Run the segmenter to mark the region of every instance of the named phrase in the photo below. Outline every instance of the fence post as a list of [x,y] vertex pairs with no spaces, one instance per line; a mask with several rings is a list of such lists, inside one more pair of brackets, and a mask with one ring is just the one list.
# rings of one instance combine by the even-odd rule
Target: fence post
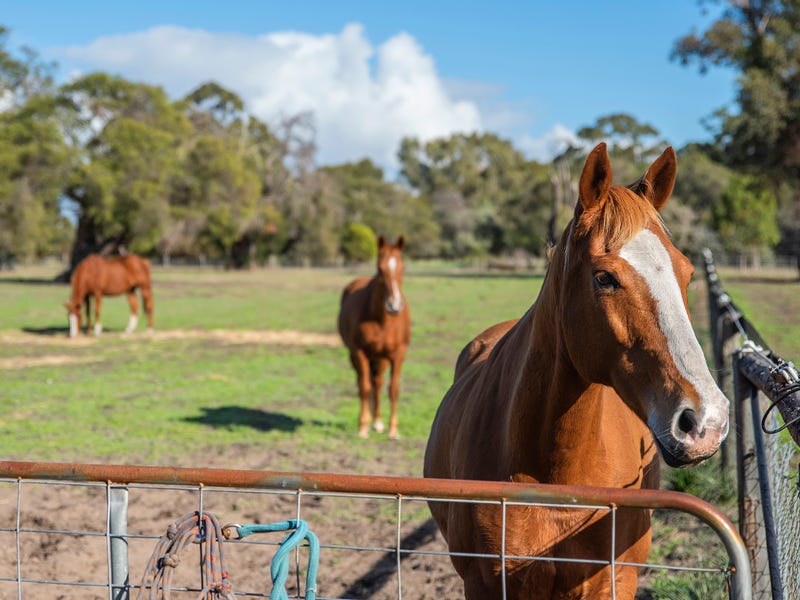
[[737,350],[733,355],[732,376],[733,380],[736,435],[737,479],[739,518],[739,530],[749,554],[753,584],[753,597],[758,598],[771,598],[771,586],[766,548],[766,536],[761,518],[761,505],[752,410],[749,396],[755,388],[743,375],[740,368],[741,350]]
[[109,507],[110,515],[109,523],[111,567],[112,600],[129,600],[128,546],[127,535],[128,489],[124,487],[110,487]]
[[[727,306],[728,298],[721,285],[713,259],[713,253],[707,248],[703,250],[706,278],[709,320],[709,330],[711,341],[711,347],[717,384],[726,396],[730,397],[732,390],[730,381],[729,358],[735,348],[737,330],[729,312],[723,309]],[[720,448],[720,465],[722,481],[725,485],[729,481],[730,461],[730,438],[726,438]]]

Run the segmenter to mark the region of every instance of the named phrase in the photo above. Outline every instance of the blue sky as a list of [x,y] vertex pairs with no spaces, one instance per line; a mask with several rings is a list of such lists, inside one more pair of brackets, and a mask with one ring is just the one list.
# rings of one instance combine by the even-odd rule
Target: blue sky
[[654,126],[675,147],[710,137],[699,121],[734,99],[735,72],[717,69],[706,75],[668,60],[674,41],[692,30],[703,30],[715,14],[703,15],[696,0],[635,0],[533,2],[419,1],[388,2],[347,0],[290,2],[198,1],[76,2],[5,0],[0,23],[11,29],[10,48],[26,44],[59,63],[59,76],[64,79],[94,70],[115,72],[132,79],[162,85],[176,98],[206,79],[214,79],[243,96],[250,110],[269,123],[304,109],[315,112],[320,163],[336,163],[368,156],[390,170],[400,137],[411,134],[425,139],[458,131],[480,130],[497,132],[533,158],[543,160],[576,130],[609,113],[624,112]]

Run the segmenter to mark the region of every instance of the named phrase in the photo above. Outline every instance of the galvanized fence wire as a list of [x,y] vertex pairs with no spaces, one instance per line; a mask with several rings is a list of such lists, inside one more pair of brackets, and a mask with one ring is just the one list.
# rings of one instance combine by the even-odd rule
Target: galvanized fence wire
[[773,485],[776,528],[780,533],[778,537],[778,554],[780,559],[782,584],[786,598],[800,598],[800,485],[797,478],[797,451],[791,444],[778,444],[775,437],[772,452],[773,460],[771,464],[771,481]]
[[[731,560],[724,560],[716,567],[647,563],[629,563],[616,560],[616,533],[619,522],[616,503],[575,503],[513,501],[505,499],[466,499],[417,495],[262,489],[188,485],[140,484],[117,485],[109,483],[0,478],[0,484],[16,497],[12,527],[0,526],[0,534],[14,534],[16,577],[0,574],[0,583],[16,584],[17,599],[55,597],[54,589],[106,589],[103,595],[111,600],[127,599],[140,590],[142,547],[148,551],[160,537],[152,528],[164,525],[182,515],[187,507],[194,508],[202,515],[205,510],[216,513],[221,522],[231,518],[241,518],[242,511],[235,505],[261,506],[265,499],[281,499],[279,510],[292,511],[297,520],[307,519],[312,529],[344,509],[335,507],[328,511],[322,505],[329,501],[390,503],[394,505],[390,512],[376,505],[378,515],[359,515],[360,519],[375,521],[393,515],[387,544],[322,540],[322,552],[351,552],[384,555],[394,563],[398,600],[404,597],[421,597],[420,591],[404,586],[403,561],[410,557],[448,558],[452,555],[442,544],[443,550],[404,546],[403,530],[417,525],[420,505],[430,502],[450,502],[492,504],[500,507],[504,526],[507,509],[514,507],[532,507],[599,511],[610,514],[612,547],[609,558],[596,560],[572,560],[541,556],[519,556],[506,553],[505,526],[500,554],[458,554],[463,556],[500,561],[503,572],[508,560],[577,562],[617,568],[634,567],[660,572],[703,574],[718,578],[720,590],[730,587]],[[104,574],[100,567],[83,578],[71,578],[30,574],[28,562],[32,552],[23,548],[23,541],[35,536],[62,536],[83,540],[87,538],[103,539],[105,543]],[[37,524],[41,510],[28,504],[35,502],[35,497],[25,497],[37,486],[52,490],[59,486],[75,489],[89,489],[104,497],[105,511],[95,506],[88,512],[103,516],[102,527],[51,527]],[[113,499],[120,490],[132,496],[132,508],[143,494],[182,492],[190,496],[180,509],[164,505],[158,518],[150,522],[146,531],[133,533],[114,525]],[[231,572],[236,597],[269,598],[268,558],[260,552],[259,574]],[[277,548],[281,542],[268,539],[228,540],[226,547],[252,550]],[[295,550],[294,581],[289,598],[304,598],[300,550]],[[198,594],[205,585],[202,568],[197,570],[195,580],[200,582],[199,586],[185,583],[186,579],[171,588],[171,592]],[[67,525],[69,521],[69,507],[62,507],[54,519]],[[120,549],[125,551],[125,572],[114,568]],[[139,547],[129,573],[127,551]],[[360,596],[344,595],[335,596],[336,600],[354,600]],[[264,518],[275,513],[275,507],[263,510]],[[27,525],[26,512],[31,512],[34,525]],[[334,597],[317,594],[318,600],[334,600]],[[136,518],[136,528],[142,528],[142,515]],[[251,589],[244,589],[238,584],[241,580]],[[360,563],[362,568],[371,566],[365,560]],[[4,503],[0,486],[0,506]],[[220,506],[229,514],[219,513]],[[79,592],[77,597],[87,597]]]

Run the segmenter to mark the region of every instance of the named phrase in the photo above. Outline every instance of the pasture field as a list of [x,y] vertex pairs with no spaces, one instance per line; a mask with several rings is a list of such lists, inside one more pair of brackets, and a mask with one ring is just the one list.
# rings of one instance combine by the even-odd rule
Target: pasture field
[[[358,456],[390,453],[385,469],[397,475],[419,475],[426,436],[437,405],[450,383],[456,355],[472,335],[493,322],[519,315],[532,303],[541,282],[541,276],[474,276],[409,269],[404,287],[412,312],[412,341],[401,377],[400,442],[395,445],[376,433],[367,441],[355,440],[358,407],[354,374],[335,328],[341,289],[353,276],[371,274],[372,268],[356,269],[284,269],[235,272],[207,269],[154,269],[155,333],[144,332],[143,318],[135,334],[123,335],[128,307],[124,298],[107,298],[103,304],[104,336],[68,339],[65,308],[68,286],[49,283],[56,271],[20,269],[0,276],[0,364],[3,380],[3,415],[0,419],[6,458],[203,466],[216,455],[227,457],[218,466],[290,469],[296,454],[309,454],[300,462],[318,471],[358,470]],[[344,464],[336,464],[333,449],[347,450]],[[231,445],[237,447],[238,464],[227,465]]]
[[[146,334],[143,318],[133,335],[123,334],[129,308],[124,298],[107,298],[103,304],[104,335],[69,339],[64,302],[70,293],[67,285],[51,283],[59,264],[0,272],[0,432],[5,460],[91,462],[419,476],[430,422],[451,381],[454,362],[463,345],[486,326],[521,315],[535,299],[543,274],[490,274],[408,264],[403,288],[412,312],[412,340],[401,378],[399,441],[374,433],[366,441],[356,437],[358,408],[354,373],[335,328],[341,290],[353,277],[373,274],[372,265],[357,269],[272,269],[230,272],[208,268],[153,268],[156,330]],[[748,272],[720,269],[723,285],[775,350],[786,359],[800,361],[800,282],[795,271]],[[692,565],[709,559],[707,543],[697,544],[698,530],[679,515],[658,517],[653,562],[687,559]],[[665,487],[679,487],[705,497],[734,517],[736,512],[730,494],[719,488],[717,459],[697,469],[674,471],[663,466]],[[641,598],[725,598],[716,581],[707,588],[701,577],[687,583],[679,578],[643,577]],[[690,292],[691,309],[700,340],[708,350],[706,292],[699,268]],[[439,590],[431,597],[450,597],[461,586],[447,561],[436,567],[425,565],[418,571]],[[362,576],[371,597],[379,597],[371,574]],[[429,515],[421,505],[415,522],[425,523]],[[356,559],[349,565],[357,573],[365,567]],[[148,504],[138,510],[156,510]],[[346,520],[339,527],[354,527]]]

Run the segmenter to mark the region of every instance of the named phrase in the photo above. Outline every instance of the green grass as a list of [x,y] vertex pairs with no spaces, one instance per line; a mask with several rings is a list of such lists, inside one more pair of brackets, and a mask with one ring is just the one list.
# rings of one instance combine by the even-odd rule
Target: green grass
[[[461,347],[479,331],[496,322],[520,316],[536,298],[542,276],[484,276],[441,266],[408,266],[404,288],[412,310],[412,341],[402,375],[399,442],[374,434],[367,441],[355,437],[358,408],[354,377],[344,347],[230,343],[218,338],[178,337],[165,340],[138,332],[129,336],[121,335],[129,311],[123,297],[104,300],[103,322],[107,332],[100,338],[68,339],[65,308],[68,286],[48,283],[58,270],[57,265],[0,273],[0,427],[4,459],[298,470],[396,475],[419,476],[426,438],[438,404],[452,381],[453,365]],[[370,274],[371,269],[284,269],[231,272],[209,269],[153,269],[157,331],[236,330],[290,330],[335,335],[340,291],[352,277]],[[789,360],[800,359],[800,283],[791,271],[772,275],[722,271],[723,286],[780,355]],[[658,563],[684,559],[688,548],[697,550],[690,563],[725,564],[711,536],[701,537],[683,514],[680,518],[659,518],[652,560]],[[664,486],[686,490],[712,501],[733,517],[731,491],[719,484],[717,458],[697,470],[665,470]],[[662,576],[656,574],[647,585],[653,598],[722,597],[719,575]],[[708,324],[702,283],[690,289],[690,302],[699,336],[706,346]],[[25,366],[45,357],[76,361],[72,364]]]
[[758,272],[729,269],[721,269],[719,273],[722,286],[774,351],[784,359],[800,363],[800,323],[797,318],[800,313],[800,277],[795,269],[767,270]]
[[[121,335],[129,311],[124,298],[106,298],[102,312],[106,333],[100,339],[86,338],[76,343],[66,337],[66,312],[62,305],[70,293],[68,286],[49,283],[59,265],[0,273],[0,334],[28,333],[24,343],[0,343],[0,360],[33,360],[47,356],[68,357],[74,364],[3,369],[0,425],[6,457],[20,459],[168,463],[195,460],[199,450],[222,453],[233,443],[242,447],[242,454],[278,446],[286,464],[294,452],[314,453],[320,448],[342,450],[353,458],[343,466],[357,465],[360,457],[382,453],[387,442],[380,435],[365,443],[352,439],[358,410],[353,372],[342,347],[245,344],[194,338],[153,341],[140,331],[130,336]],[[401,442],[396,454],[414,464],[396,467],[398,474],[418,474],[421,454],[435,410],[452,379],[453,363],[464,344],[487,325],[523,314],[536,297],[542,276],[485,276],[447,268],[409,266],[404,288],[412,310],[412,341],[403,371],[400,407]],[[214,269],[154,268],[156,330],[293,330],[335,335],[340,290],[351,278],[372,272],[366,269],[282,269],[230,272]],[[771,276],[733,271],[722,273],[722,283],[772,345],[787,360],[800,356],[800,328],[795,319],[800,307],[800,283],[790,271]],[[707,317],[694,311],[700,337],[705,336]],[[320,453],[319,466],[332,466],[326,453]]]
[[[402,374],[400,409],[401,443],[392,445],[376,433],[366,442],[354,439],[358,408],[354,375],[343,347],[226,343],[222,340],[194,339],[153,340],[141,331],[127,337],[120,333],[127,321],[127,302],[122,298],[106,298],[103,305],[104,335],[100,338],[67,339],[66,310],[61,306],[70,292],[68,286],[47,283],[54,272],[20,270],[0,275],[0,334],[28,333],[24,343],[0,343],[0,359],[33,360],[47,356],[61,356],[78,362],[63,365],[4,369],[1,426],[5,458],[31,460],[105,461],[196,466],[200,454],[225,456],[232,445],[240,449],[243,467],[259,465],[258,456],[270,456],[269,468],[292,468],[293,458],[322,470],[358,470],[363,457],[373,458],[387,449],[402,459],[387,467],[396,474],[415,475],[420,473],[422,449],[438,404],[451,381],[454,361],[463,344],[487,325],[522,314],[536,296],[541,277],[485,277],[443,273],[415,272],[411,267],[403,287],[412,309],[412,342]],[[350,279],[371,271],[289,269],[230,272],[208,269],[155,269],[154,276],[156,330],[294,330],[335,335],[340,290]]]
[[[69,294],[69,286],[50,283],[58,265],[0,273],[0,334],[28,333],[24,343],[0,343],[0,361],[59,356],[78,361],[73,364],[3,369],[0,424],[5,457],[18,459],[168,463],[195,461],[199,451],[223,454],[231,444],[240,445],[243,455],[279,447],[282,466],[289,467],[294,452],[316,453],[320,448],[341,450],[351,457],[342,466],[357,466],[360,458],[385,452],[386,437],[375,436],[368,442],[353,441],[358,408],[354,378],[343,347],[236,344],[206,339],[151,340],[142,331],[130,336],[120,335],[129,311],[124,297],[104,300],[103,321],[107,332],[99,339],[85,338],[76,343],[66,337],[66,314],[63,304]],[[536,297],[542,276],[485,276],[452,269],[409,266],[404,288],[412,310],[412,341],[403,371],[400,409],[401,443],[393,451],[409,465],[395,467],[397,474],[419,474],[422,449],[438,404],[451,381],[454,361],[464,344],[487,325],[523,314]],[[156,330],[293,330],[335,335],[340,290],[351,278],[372,272],[367,269],[282,269],[230,272],[213,269],[154,268]],[[733,271],[721,273],[723,284],[777,351],[790,360],[800,356],[800,327],[795,320],[800,303],[800,282],[789,271],[770,277]],[[695,320],[702,339],[708,318],[695,310]],[[320,452],[319,467],[332,467],[333,453]]]

